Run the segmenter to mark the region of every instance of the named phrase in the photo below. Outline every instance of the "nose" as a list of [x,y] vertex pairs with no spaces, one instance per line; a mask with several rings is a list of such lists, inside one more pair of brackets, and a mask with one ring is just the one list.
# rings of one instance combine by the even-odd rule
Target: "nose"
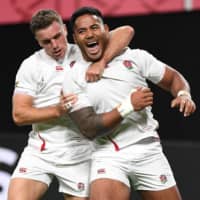
[[54,49],[57,48],[57,43],[55,39],[52,39],[51,42],[51,44]]
[[91,30],[87,30],[86,38],[90,38],[93,37],[93,32]]

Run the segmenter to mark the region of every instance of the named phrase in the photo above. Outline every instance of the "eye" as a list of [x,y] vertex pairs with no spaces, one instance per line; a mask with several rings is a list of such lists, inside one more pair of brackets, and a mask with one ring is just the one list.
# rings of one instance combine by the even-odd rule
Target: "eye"
[[99,29],[99,26],[96,24],[95,24],[91,27],[94,31],[95,30]]
[[76,32],[78,32],[78,34],[82,34],[86,32],[86,30],[84,29],[80,29]]
[[45,45],[46,45],[50,44],[50,40],[44,40],[41,42]]
[[59,39],[61,37],[61,33],[59,33],[55,35],[54,38],[55,39]]

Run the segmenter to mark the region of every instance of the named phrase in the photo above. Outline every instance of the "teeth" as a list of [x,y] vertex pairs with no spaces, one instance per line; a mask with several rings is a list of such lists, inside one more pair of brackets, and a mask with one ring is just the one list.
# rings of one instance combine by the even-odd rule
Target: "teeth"
[[88,45],[93,45],[97,43],[98,42],[92,42],[88,43]]

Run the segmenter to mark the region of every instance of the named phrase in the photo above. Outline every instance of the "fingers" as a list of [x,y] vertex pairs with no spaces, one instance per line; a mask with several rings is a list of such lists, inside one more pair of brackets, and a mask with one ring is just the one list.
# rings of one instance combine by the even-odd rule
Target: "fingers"
[[151,106],[153,103],[153,93],[150,89],[150,88],[139,87],[132,93],[131,97],[131,101],[134,107],[135,111],[138,111],[143,109],[148,106]]
[[63,101],[64,99],[64,103],[69,103],[74,104],[78,99],[77,95],[73,94],[67,94],[66,96],[65,94]]
[[64,96],[62,94],[61,98],[60,103],[61,106],[63,111],[66,112],[70,110],[68,109],[71,109],[73,105],[77,102],[78,98],[77,95],[73,94],[68,94]]
[[66,111],[67,111],[72,108],[72,103],[70,102],[68,102],[64,104],[64,107]]
[[194,103],[191,99],[186,99],[185,101],[184,99],[181,105],[183,104],[182,108],[180,108],[180,112],[183,112],[184,113],[184,117],[190,116],[196,109],[196,105]]
[[86,73],[86,81],[89,82],[95,82],[101,79],[101,74],[96,74]]
[[186,105],[186,101],[188,100],[184,99],[182,101],[181,99],[179,110],[181,112],[183,112]]
[[101,61],[97,62],[91,64],[86,72],[86,76],[85,77],[87,82],[95,82],[101,79],[102,75],[104,71],[104,69],[105,65],[107,64]]
[[184,117],[190,116],[191,114],[195,112],[196,108],[196,106],[192,99],[185,97],[178,97],[176,98],[172,101],[171,106],[172,108],[177,107],[179,107],[179,111],[183,113]]

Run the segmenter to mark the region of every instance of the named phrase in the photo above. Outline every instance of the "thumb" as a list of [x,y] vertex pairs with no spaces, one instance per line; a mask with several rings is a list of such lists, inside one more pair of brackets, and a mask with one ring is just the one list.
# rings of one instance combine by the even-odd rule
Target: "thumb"
[[175,99],[171,101],[171,108],[177,107],[176,106],[177,104]]

